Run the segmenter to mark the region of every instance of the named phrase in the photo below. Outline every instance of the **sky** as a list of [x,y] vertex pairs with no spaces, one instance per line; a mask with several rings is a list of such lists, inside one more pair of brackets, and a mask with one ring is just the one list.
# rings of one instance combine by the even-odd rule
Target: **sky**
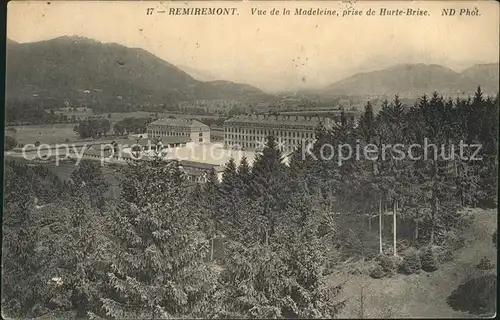
[[[177,66],[187,66],[221,79],[251,84],[267,91],[291,90],[321,87],[358,72],[367,72],[402,63],[440,64],[459,71],[476,63],[499,62],[499,4],[495,1],[361,1],[350,3],[335,1],[223,1],[180,1],[176,2],[124,1],[10,1],[7,10],[7,38],[21,43],[41,41],[62,36],[83,36],[103,42],[114,42],[130,47],[140,47]],[[167,10],[172,7],[210,7],[237,8],[237,16],[183,16],[154,13],[146,16],[146,9]],[[378,13],[381,8],[405,10],[409,8],[429,11],[429,16],[366,16],[366,10],[371,9]],[[294,16],[294,8],[339,10],[340,16]],[[480,16],[458,16],[459,9],[479,9]],[[363,11],[363,16],[342,16],[344,10]],[[442,8],[458,10],[456,16],[441,16]],[[267,15],[252,15],[251,8],[267,10]],[[281,13],[277,16],[269,14],[274,7]],[[292,12],[289,16],[282,15],[285,8]]]

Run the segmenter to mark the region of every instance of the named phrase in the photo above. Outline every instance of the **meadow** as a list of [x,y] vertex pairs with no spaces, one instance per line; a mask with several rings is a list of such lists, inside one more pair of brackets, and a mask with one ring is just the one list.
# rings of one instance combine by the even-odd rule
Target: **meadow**
[[62,123],[60,124],[27,125],[13,127],[13,130],[6,129],[6,134],[14,137],[19,144],[35,143],[37,140],[41,143],[49,144],[69,142],[73,142],[79,139],[77,133],[73,131],[75,124],[67,123]]

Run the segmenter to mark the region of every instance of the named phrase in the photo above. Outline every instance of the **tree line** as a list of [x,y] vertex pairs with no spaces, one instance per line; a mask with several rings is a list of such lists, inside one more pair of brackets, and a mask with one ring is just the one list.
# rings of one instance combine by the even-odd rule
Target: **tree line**
[[147,125],[154,120],[150,117],[146,118],[127,117],[113,124],[107,119],[92,119],[80,120],[76,126],[75,124],[74,130],[82,139],[91,138],[98,138],[105,136],[113,129],[114,134],[121,136],[133,133],[145,133],[147,130]]
[[44,108],[40,104],[27,101],[23,101],[15,99],[8,99],[5,104],[5,118],[6,124],[11,125],[38,124],[42,124],[65,123],[69,122],[68,117],[62,114],[56,114],[53,112],[46,112]]

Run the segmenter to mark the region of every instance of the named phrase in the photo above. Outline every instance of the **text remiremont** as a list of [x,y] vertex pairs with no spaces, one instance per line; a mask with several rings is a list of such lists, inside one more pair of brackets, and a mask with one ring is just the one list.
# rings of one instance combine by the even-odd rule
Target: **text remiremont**
[[169,8],[168,13],[170,15],[237,15],[237,8],[200,8],[192,7],[190,8]]

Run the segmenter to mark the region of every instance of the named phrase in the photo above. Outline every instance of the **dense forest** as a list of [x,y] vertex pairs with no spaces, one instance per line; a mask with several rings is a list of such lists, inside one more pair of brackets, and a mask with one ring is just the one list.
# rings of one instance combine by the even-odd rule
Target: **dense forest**
[[[311,153],[297,148],[287,165],[274,137],[270,136],[263,151],[258,154],[251,167],[245,158],[239,164],[232,160],[226,165],[221,182],[212,171],[207,182],[191,188],[177,162],[157,160],[135,162],[119,168],[121,195],[117,198],[104,197],[109,186],[103,176],[99,162],[81,162],[68,181],[62,181],[44,168],[9,162],[5,164],[2,308],[5,317],[35,317],[56,312],[68,312],[65,317],[157,319],[166,318],[329,318],[337,316],[346,301],[338,297],[343,286],[328,286],[324,278],[343,261],[354,256],[377,262],[370,275],[377,278],[390,277],[395,271],[410,275],[421,269],[431,272],[439,268],[442,261],[453,258],[453,249],[460,245],[460,235],[470,220],[460,212],[463,207],[497,207],[498,127],[498,98],[483,97],[479,88],[473,98],[448,100],[435,94],[421,97],[413,106],[404,106],[397,96],[391,102],[383,100],[381,111],[375,115],[369,102],[358,124],[354,125],[344,117],[331,129],[319,124]],[[481,144],[480,160],[464,157],[440,156],[428,159],[391,156],[373,159],[348,157],[341,163],[325,156],[326,146],[351,145],[354,150],[357,146],[393,144],[423,144],[425,140],[437,145]],[[365,237],[368,227],[376,232],[374,237]],[[388,222],[392,228],[381,230]],[[424,150],[414,150],[422,157]]]

